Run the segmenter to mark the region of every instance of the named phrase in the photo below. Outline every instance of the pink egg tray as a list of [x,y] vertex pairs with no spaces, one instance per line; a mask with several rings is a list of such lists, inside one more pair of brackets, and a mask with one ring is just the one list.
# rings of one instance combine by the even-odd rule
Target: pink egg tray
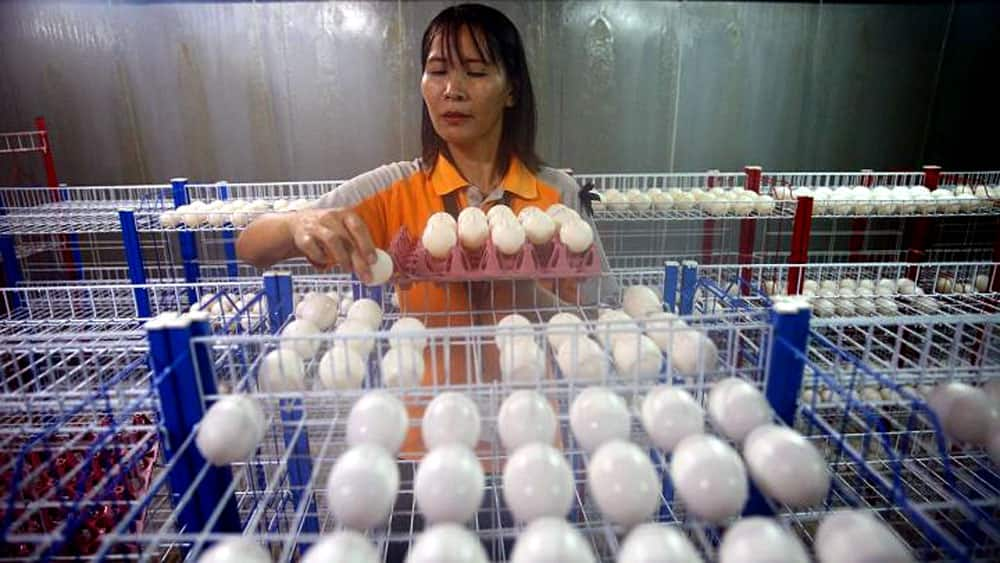
[[391,243],[388,250],[394,261],[395,277],[396,281],[439,281],[444,282],[467,281],[484,281],[505,279],[586,278],[599,276],[601,272],[601,261],[594,245],[581,254],[572,253],[556,236],[549,244],[537,245],[526,242],[518,253],[506,256],[498,250],[488,237],[484,247],[476,251],[470,251],[457,244],[445,258],[435,258],[425,249],[419,239],[413,237],[404,226]]
[[[70,518],[78,519],[75,534],[59,549],[58,557],[86,557],[94,554],[101,545],[102,538],[115,527],[150,487],[158,453],[158,447],[155,435],[153,444],[124,476],[117,474],[121,455],[137,442],[151,439],[145,431],[118,432],[112,443],[94,451],[90,449],[96,437],[91,431],[82,436],[75,434],[56,434],[47,438],[26,454],[21,474],[19,503],[47,502],[54,506],[35,511],[27,520],[20,520],[24,509],[15,508],[10,522],[21,521],[21,525],[9,530],[15,534],[43,534],[56,529]],[[0,545],[0,557],[20,559],[30,557],[38,545],[12,542]],[[0,467],[13,468],[13,458],[24,442],[20,442],[0,453]],[[127,555],[138,551],[138,544],[120,544],[111,549],[115,555]],[[134,425],[152,425],[149,415],[133,414]],[[70,508],[78,498],[92,498],[79,508],[80,513],[71,514]],[[145,523],[145,512],[134,523],[134,533],[141,533]],[[7,483],[14,481],[13,469],[9,469],[0,477]],[[0,523],[4,520],[7,499],[3,497],[4,505],[0,509]],[[108,490],[105,477],[114,479],[115,485]]]

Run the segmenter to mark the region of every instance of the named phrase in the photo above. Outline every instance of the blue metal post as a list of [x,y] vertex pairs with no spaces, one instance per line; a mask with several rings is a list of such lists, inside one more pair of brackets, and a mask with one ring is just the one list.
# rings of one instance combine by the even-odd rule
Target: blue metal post
[[[179,450],[187,435],[184,431],[183,418],[180,411],[181,395],[178,386],[178,378],[173,370],[174,357],[166,324],[176,318],[176,313],[164,313],[146,323],[145,328],[149,345],[149,358],[152,371],[154,375],[152,381],[159,399],[160,419],[162,426],[161,443],[163,448],[165,464],[170,464],[177,456],[183,454]],[[194,475],[188,458],[181,458],[176,460],[169,474],[171,503],[176,507],[181,497],[193,481]],[[203,521],[199,507],[194,499],[190,499],[180,510],[178,525],[179,529],[197,530],[198,523]]]
[[675,261],[667,261],[665,264],[665,269],[663,293],[663,300],[667,311],[675,314],[677,305],[677,293],[680,271],[680,264]]
[[[224,243],[223,243],[226,260],[227,273],[230,278],[238,278],[238,265],[235,247],[235,233],[233,229],[225,229],[222,234]],[[229,198],[228,189],[228,185],[226,181],[221,181],[216,184],[218,189],[219,199],[227,202]]]
[[[71,254],[76,268],[77,279],[84,279],[82,254],[81,250],[78,233],[73,232],[68,234],[68,238],[70,245]],[[64,183],[60,185],[60,197],[62,201],[70,201],[69,191],[66,184]]]
[[[15,238],[10,235],[0,235],[0,256],[2,256],[5,279],[5,287],[14,288],[18,286],[23,279],[16,251]],[[21,303],[21,298],[18,292],[10,292],[10,306],[15,309],[20,307]]]
[[[146,280],[144,269],[144,262],[136,224],[134,210],[128,209],[119,209],[119,216],[123,242],[130,280],[133,285],[146,285]],[[145,287],[138,287],[133,290],[137,313],[140,318],[151,318],[151,308],[148,291]]]
[[[180,230],[178,236],[183,266],[185,281],[190,285],[198,283],[200,276],[200,269],[198,261],[197,239],[194,232],[187,230]],[[183,178],[173,178],[171,182],[175,207],[188,204],[189,200],[186,187],[187,179]],[[187,289],[190,303],[195,304],[198,300],[197,292],[192,286]]]
[[803,377],[808,339],[811,310],[807,302],[795,300],[776,303],[772,308],[773,340],[767,372],[765,395],[776,414],[790,427],[794,426],[798,399]]
[[[309,502],[301,530],[308,533],[318,533],[319,529],[315,502],[311,496],[303,498],[303,492],[308,490],[308,486],[312,472],[312,466],[308,438],[305,432],[300,432],[296,440],[296,429],[300,426],[304,413],[302,399],[281,399],[280,404],[280,414],[285,445],[292,451],[288,461],[288,476],[295,507],[299,508],[304,500]],[[278,333],[285,322],[293,313],[294,294],[291,274],[284,270],[264,273],[264,289],[268,304],[269,326],[272,333]]]
[[[193,433],[197,424],[205,415],[205,406],[200,391],[198,367],[191,340],[193,336],[191,316],[183,316],[166,323],[170,345],[173,355],[173,375],[176,380],[177,406],[181,419],[181,431],[185,437]],[[219,479],[215,468],[209,468],[205,477],[196,486],[193,496],[195,502],[199,508],[200,519],[193,530],[203,531],[207,529],[212,514],[223,501],[227,486],[231,479],[230,473],[228,481]],[[193,444],[181,452],[182,459],[191,467],[193,476],[201,472],[208,463]],[[238,516],[235,523],[225,518],[227,511],[224,506],[221,517],[217,520],[211,530],[215,532],[240,532]]]
[[693,313],[694,301],[697,282],[697,262],[693,261],[684,261],[681,265],[681,294],[678,314],[683,315],[689,315]]
[[[219,495],[215,500],[225,502],[214,529],[218,531],[241,531],[241,525],[235,497],[231,495],[223,501],[222,496],[230,487],[233,479],[231,470],[228,466],[218,467],[212,466],[209,470],[206,478],[207,488]],[[192,341],[192,351],[194,355],[194,363],[201,389],[200,397],[214,396],[218,394],[209,346],[204,342]],[[206,337],[212,333],[208,314],[201,311],[188,314],[190,321],[190,334],[191,338]],[[202,404],[206,410],[211,406],[206,399]]]

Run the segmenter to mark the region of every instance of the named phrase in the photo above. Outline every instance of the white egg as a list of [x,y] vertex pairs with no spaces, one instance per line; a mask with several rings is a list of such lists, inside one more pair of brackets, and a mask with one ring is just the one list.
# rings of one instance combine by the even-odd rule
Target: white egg
[[672,193],[671,196],[673,203],[673,207],[679,211],[689,211],[695,206],[695,198],[691,193],[683,191],[677,191],[679,192]]
[[756,200],[754,204],[754,210],[761,215],[769,215],[774,212],[776,205],[775,199],[769,195],[760,195]]
[[935,298],[928,296],[918,296],[912,303],[914,307],[919,311],[926,314],[936,314],[940,312],[940,304]]
[[533,522],[518,536],[511,555],[510,563],[597,563],[596,559],[589,543],[576,528],[561,518],[540,518]]
[[748,215],[755,209],[757,197],[753,192],[745,191],[740,191],[736,193],[731,206],[731,212],[735,215],[743,216]]
[[581,447],[591,453],[604,443],[614,440],[628,440],[630,429],[630,414],[626,402],[621,396],[606,388],[600,387],[587,387],[575,398],[570,409],[569,417],[572,433]]
[[899,278],[896,282],[896,291],[901,294],[905,295],[914,293],[916,286],[914,281],[907,278]]
[[622,301],[624,312],[635,319],[641,319],[652,313],[663,312],[663,305],[658,293],[649,287],[640,285],[633,285],[625,289]]
[[627,209],[628,205],[628,200],[625,194],[616,189],[608,189],[603,192],[602,197],[602,202],[609,210],[616,211]]
[[229,217],[229,213],[219,210],[217,210],[206,214],[206,222],[210,227],[220,228],[228,222]]
[[382,378],[382,384],[387,387],[414,387],[420,384],[425,368],[423,352],[411,346],[404,345],[391,348],[385,354],[380,363]]
[[894,316],[898,315],[899,311],[898,305],[896,303],[893,299],[886,297],[881,297],[875,300],[875,305],[876,309],[880,315],[889,316]]
[[555,222],[549,215],[540,212],[527,215],[521,219],[521,223],[524,229],[527,239],[532,243],[538,245],[546,244],[554,237],[557,226]]
[[557,426],[557,419],[552,407],[543,395],[531,390],[519,390],[514,392],[502,402],[497,417],[497,426],[501,443],[508,452],[512,452],[525,445],[536,442],[551,444],[555,441]]
[[857,311],[854,300],[847,298],[840,298],[835,301],[835,311],[838,316],[845,317],[853,317],[857,315]]
[[334,517],[339,524],[357,530],[365,530],[383,523],[387,520],[392,510],[399,488],[399,471],[394,457],[380,446],[368,443],[352,447],[338,457],[329,474],[327,485],[328,502]]
[[515,339],[506,346],[499,348],[500,354],[499,362],[502,377],[505,382],[534,383],[543,378],[545,374],[545,357],[541,348],[530,338]]
[[305,389],[305,369],[301,356],[293,350],[285,347],[274,350],[262,357],[259,363],[257,374],[258,384],[263,391],[279,393],[293,391],[301,391]]
[[259,401],[248,395],[236,393],[231,393],[227,396],[231,397],[238,402],[251,422],[250,427],[253,431],[253,440],[258,443],[266,436],[267,423],[264,411]]
[[588,337],[579,336],[562,342],[557,350],[556,359],[561,372],[566,380],[581,381],[601,381],[608,374],[609,368],[608,360],[604,351],[597,342]]
[[509,206],[502,204],[495,204],[487,211],[487,219],[491,229],[497,224],[505,222],[517,222],[517,218],[513,211]]
[[638,324],[622,311],[610,311],[599,318],[595,330],[595,335],[600,343],[607,349],[612,349],[617,341],[622,338],[642,332]]
[[667,352],[668,359],[675,372],[685,376],[692,376],[714,372],[718,369],[718,350],[714,342],[699,330],[689,328],[676,331],[669,343],[670,347]]
[[874,301],[867,299],[858,299],[855,303],[855,307],[856,313],[860,316],[873,316],[877,313],[877,308]]
[[373,331],[365,321],[354,319],[345,319],[337,328],[334,332],[343,344],[353,349],[364,359],[366,359],[374,346],[374,339],[368,335]]
[[629,208],[638,211],[648,211],[652,206],[652,199],[649,194],[637,189],[630,189],[625,195],[626,200]]
[[457,221],[450,213],[442,211],[443,212],[437,212],[432,214],[428,217],[427,224],[432,224],[450,227],[453,231],[457,226]]
[[827,515],[820,524],[814,538],[814,549],[819,563],[909,563],[916,561],[907,548],[887,526],[870,512],[859,510],[842,510]]
[[723,537],[719,549],[719,563],[754,563],[770,561],[788,563],[809,563],[810,559],[805,548],[797,537],[770,518],[758,517],[748,517],[740,520],[728,528]]
[[340,313],[346,316],[350,309],[353,305],[354,301],[353,297],[349,296],[345,296],[340,302]]
[[819,451],[799,433],[791,429],[769,424],[757,428],[747,436],[743,448],[743,455],[749,472],[755,483],[765,495],[794,508],[804,508],[821,504],[830,489],[831,479],[828,466]]
[[557,227],[561,227],[563,223],[573,220],[581,220],[580,216],[576,211],[561,203],[557,203],[550,206],[546,209],[546,213],[556,222]]
[[290,202],[287,208],[287,211],[299,211],[311,208],[313,205],[310,200],[299,198],[301,199],[296,199]]
[[456,227],[440,222],[428,222],[421,237],[421,242],[423,246],[431,256],[437,259],[443,259],[448,256],[457,243],[458,237]]
[[819,290],[819,285],[817,281],[810,279],[805,279],[802,284],[802,291],[811,291],[815,292]]
[[497,330],[496,345],[502,350],[517,341],[525,339],[531,339],[531,323],[525,316],[515,313],[506,316],[499,321],[496,326]]
[[160,225],[167,228],[173,228],[178,226],[182,221],[182,216],[175,211],[167,211],[159,215]]
[[373,544],[362,534],[348,530],[342,530],[323,536],[321,540],[310,548],[301,559],[301,563],[379,563],[380,558]]
[[828,299],[822,298],[811,300],[811,305],[813,309],[818,317],[833,317],[836,313],[836,307],[834,303]]
[[564,517],[570,510],[575,494],[573,472],[560,451],[545,443],[535,442],[519,447],[507,461],[503,473],[503,496],[514,517],[521,522],[531,522],[542,517]]
[[494,245],[500,253],[508,256],[515,255],[521,251],[526,239],[525,229],[519,223],[513,222],[498,222],[491,229],[491,239]]
[[483,498],[485,485],[483,469],[474,452],[466,446],[454,443],[441,446],[430,451],[419,464],[414,481],[414,497],[418,508],[428,522],[432,524],[443,522],[463,523],[469,521],[476,512]]
[[658,448],[668,453],[672,451],[680,441],[688,436],[704,433],[704,410],[690,394],[683,389],[666,385],[657,385],[647,394],[641,405],[641,417],[643,426],[652,443]]
[[331,299],[324,294],[317,292],[308,292],[297,305],[295,309],[295,315],[297,319],[303,319],[312,322],[319,330],[328,330],[335,322],[339,312],[338,308],[339,303]]
[[751,384],[740,378],[732,377],[720,381],[714,384],[708,398],[708,412],[714,426],[730,439],[739,444],[756,427],[770,423],[772,415],[770,406],[763,394]]
[[594,234],[590,224],[582,220],[563,223],[559,231],[560,241],[565,244],[568,250],[573,253],[582,253],[589,249],[593,243],[594,239]]
[[941,275],[937,280],[935,284],[935,291],[944,294],[951,293],[955,284],[953,277],[945,275]]
[[661,311],[647,315],[643,322],[646,335],[652,339],[662,351],[668,352],[670,348],[674,332],[689,326],[675,314],[668,312]]
[[318,378],[323,387],[330,390],[337,389],[359,389],[367,375],[367,365],[362,356],[354,349],[342,342],[338,342],[323,355],[318,366]]
[[658,191],[655,187],[647,192],[651,200],[653,208],[659,211],[669,211],[673,206],[673,194]]
[[381,391],[366,392],[354,405],[349,413],[346,428],[346,437],[348,445],[353,446],[369,443],[374,444],[394,454],[398,452],[405,438],[409,423],[409,418],[405,407],[399,399],[389,393]]
[[426,329],[425,325],[419,320],[413,317],[403,317],[395,321],[389,331],[389,336],[390,342],[393,347],[404,345],[411,346],[418,350],[422,351],[426,349],[428,344],[428,339],[425,333]]
[[670,476],[676,490],[686,509],[696,516],[712,522],[719,522],[740,514],[749,494],[746,470],[738,453],[723,441],[711,435],[703,434],[690,436],[682,440],[674,450],[670,466]]
[[376,262],[370,265],[371,279],[366,285],[370,287],[385,285],[392,276],[394,272],[394,265],[391,256],[381,249],[375,248]]
[[271,563],[271,557],[265,549],[249,537],[225,538],[202,553],[198,559],[198,563]]
[[[219,399],[208,409],[199,423],[195,441],[196,447],[203,457],[213,465],[220,466],[247,459],[255,450],[261,438],[256,421],[251,417],[240,398],[235,395],[228,395]],[[247,428],[254,428],[254,432],[248,432]]]
[[479,410],[476,403],[463,394],[455,392],[445,392],[436,396],[428,405],[424,413],[421,426],[423,441],[427,448],[432,449],[443,445],[455,443],[474,448],[479,440],[481,425]]
[[230,218],[230,222],[234,227],[238,228],[242,228],[247,226],[251,222],[252,212],[250,211],[238,211],[231,214]]
[[347,320],[356,320],[365,324],[373,331],[378,329],[381,324],[383,316],[381,308],[378,303],[371,299],[363,298],[355,301],[350,304],[346,314]]
[[586,328],[580,317],[572,313],[566,312],[560,312],[552,316],[547,323],[546,336],[550,346],[554,350],[558,350],[563,343],[575,338],[586,335]]
[[469,250],[478,250],[482,248],[490,234],[490,230],[486,215],[478,207],[467,207],[459,214],[457,230],[458,230],[458,237],[463,247]]
[[617,372],[623,378],[646,380],[657,379],[663,366],[663,359],[660,349],[652,339],[642,334],[632,334],[626,337],[617,339],[613,349],[613,356]]
[[661,481],[650,459],[648,452],[629,442],[620,440],[612,440],[601,445],[593,454],[587,466],[587,486],[603,515],[612,522],[628,528],[650,519],[659,507],[661,499]]
[[304,359],[312,358],[319,351],[320,341],[317,337],[321,332],[318,326],[314,322],[303,319],[297,319],[285,325],[281,332],[281,347],[286,350],[290,350],[296,353]]
[[432,526],[418,535],[414,544],[407,552],[405,563],[441,563],[447,561],[452,561],[466,563],[489,563],[489,559],[478,537],[461,525],[450,523],[445,523]]
[[983,390],[963,383],[953,382],[939,384],[928,397],[928,403],[931,409],[938,418],[945,433],[952,440],[980,445],[985,445],[989,442],[992,423],[995,423],[1000,415],[988,396]]
[[658,523],[645,523],[632,529],[621,545],[616,559],[617,563],[704,563],[701,555],[679,527],[666,525]]
[[987,292],[990,288],[990,277],[984,274],[980,274],[975,277],[974,282],[974,286],[977,292]]

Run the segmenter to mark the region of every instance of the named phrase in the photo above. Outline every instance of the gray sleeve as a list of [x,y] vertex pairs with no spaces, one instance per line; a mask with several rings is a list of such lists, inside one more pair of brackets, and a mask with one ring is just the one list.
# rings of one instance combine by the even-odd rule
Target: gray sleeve
[[353,207],[384,190],[388,189],[397,182],[409,177],[420,169],[420,159],[386,164],[344,182],[320,198],[317,203],[316,207],[321,208]]
[[562,203],[578,212],[584,220],[589,223],[595,234],[595,244],[601,263],[602,273],[600,277],[589,280],[580,285],[579,292],[581,303],[588,305],[618,306],[620,301],[620,291],[617,278],[612,271],[600,236],[600,232],[592,217],[583,210],[579,195],[581,187],[573,177],[558,169],[542,166],[537,176],[539,180],[559,190]]

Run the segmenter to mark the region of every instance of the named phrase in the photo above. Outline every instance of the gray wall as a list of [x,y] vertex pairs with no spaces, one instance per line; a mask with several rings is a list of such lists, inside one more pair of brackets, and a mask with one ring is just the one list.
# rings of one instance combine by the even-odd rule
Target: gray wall
[[[151,182],[182,175],[201,180],[274,180],[348,177],[386,161],[412,158],[419,152],[419,39],[427,23],[447,2],[336,2],[116,3],[78,2],[7,2],[0,5],[0,130],[23,129],[37,113],[49,118],[61,178],[73,184]],[[985,4],[977,15],[949,4],[886,5],[689,2],[604,2],[496,2],[518,25],[527,44],[540,111],[539,151],[550,162],[588,172],[683,171],[738,168],[751,162],[772,169],[893,169],[917,167],[927,153],[944,157],[957,150],[934,137],[970,111],[969,100],[988,106],[989,98],[952,90],[938,94],[940,79],[968,58],[945,54],[956,22],[968,20],[989,45],[997,10]],[[983,56],[973,61],[988,71],[997,59]]]

